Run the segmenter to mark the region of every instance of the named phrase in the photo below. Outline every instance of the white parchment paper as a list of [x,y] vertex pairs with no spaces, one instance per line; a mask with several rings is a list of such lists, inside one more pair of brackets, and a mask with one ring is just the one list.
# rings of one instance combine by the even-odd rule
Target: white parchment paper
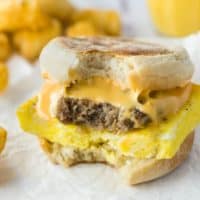
[[[53,165],[41,151],[36,137],[25,133],[19,128],[15,113],[18,105],[37,93],[42,82],[40,78],[38,63],[32,65],[25,60],[18,56],[13,56],[8,63],[10,72],[10,84],[6,92],[0,98],[0,125],[4,126],[8,131],[8,141],[5,149],[0,157],[0,200],[57,200],[61,199],[72,200],[103,200],[137,200],[141,199],[164,200],[195,200],[200,199],[200,138],[199,131],[197,131],[195,143],[191,154],[188,160],[179,168],[168,176],[152,182],[133,187],[127,186],[120,178],[115,170],[107,166],[99,164],[83,164],[67,169],[60,166]],[[190,54],[196,66],[196,71],[194,75],[194,80],[200,83],[200,35],[195,35],[188,38],[178,41],[185,46]]]

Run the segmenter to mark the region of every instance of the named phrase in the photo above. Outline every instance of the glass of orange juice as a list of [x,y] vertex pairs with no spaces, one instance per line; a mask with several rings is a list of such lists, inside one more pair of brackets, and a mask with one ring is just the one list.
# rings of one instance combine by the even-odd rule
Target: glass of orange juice
[[150,12],[151,15],[154,23],[159,31],[164,34],[171,36],[184,36],[200,30],[200,0],[147,0]]

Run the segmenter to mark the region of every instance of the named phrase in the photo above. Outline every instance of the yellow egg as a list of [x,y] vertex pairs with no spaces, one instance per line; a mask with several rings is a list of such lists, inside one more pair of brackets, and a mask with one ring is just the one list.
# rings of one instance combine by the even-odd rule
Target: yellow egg
[[[135,130],[125,133],[117,134],[106,131],[97,131],[79,126],[68,124],[70,125],[64,125],[56,119],[46,120],[39,117],[35,108],[37,98],[33,98],[21,106],[20,107],[17,112],[21,127],[26,131],[53,142],[66,146],[72,146],[81,149],[96,147],[103,143],[114,149],[114,152],[117,152],[123,155],[132,156],[141,159],[149,158],[153,157],[159,159],[165,159],[172,158],[178,150],[183,141],[200,122],[200,86],[193,85],[192,94],[189,100],[177,114],[173,116],[168,120],[163,122],[156,126],[149,127],[139,130]],[[113,155],[112,152],[107,152],[107,156],[112,160]]]

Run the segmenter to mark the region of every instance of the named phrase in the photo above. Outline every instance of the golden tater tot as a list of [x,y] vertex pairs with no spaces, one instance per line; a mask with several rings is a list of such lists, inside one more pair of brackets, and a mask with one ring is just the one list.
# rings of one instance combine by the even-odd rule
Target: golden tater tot
[[73,6],[70,4],[68,0],[38,0],[39,5],[42,11],[46,12],[49,15],[53,17],[55,17],[65,22],[69,21],[71,14],[74,10]]
[[6,141],[7,132],[6,131],[4,128],[0,127],[0,154],[1,152],[4,148]]
[[88,21],[80,21],[68,27],[66,31],[66,35],[71,37],[88,36],[94,36],[101,35],[100,31],[98,31],[92,23]]
[[0,61],[3,61],[7,59],[11,54],[12,48],[11,49],[11,44],[8,37],[5,33],[0,33]]
[[3,63],[0,63],[0,94],[3,90],[4,91],[8,84],[8,78],[9,74],[8,76],[8,70],[7,66]]
[[30,60],[32,60],[36,59],[39,55],[43,47],[47,44],[49,40],[53,39],[55,37],[59,36],[62,32],[62,27],[60,22],[54,19],[53,18],[51,25],[48,27],[47,28],[36,31],[24,30],[14,33],[13,37],[13,41],[14,45],[20,54],[26,58]]
[[38,0],[0,0],[0,31],[15,31],[19,29],[23,29],[26,28],[34,30],[45,27],[50,23],[50,19],[48,15],[43,14],[41,10],[37,1]]
[[99,10],[85,9],[86,10],[81,10],[73,13],[72,22],[76,23],[74,22],[85,20],[90,21],[96,28],[102,32],[107,35],[116,36],[120,34],[121,28],[121,24],[119,14],[115,11],[110,10],[106,11]]

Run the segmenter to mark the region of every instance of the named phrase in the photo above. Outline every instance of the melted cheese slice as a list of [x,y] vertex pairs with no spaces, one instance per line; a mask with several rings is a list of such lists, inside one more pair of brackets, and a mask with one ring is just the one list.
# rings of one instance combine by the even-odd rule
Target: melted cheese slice
[[128,107],[133,106],[134,102],[134,97],[131,93],[130,90],[122,90],[119,84],[116,82],[108,78],[100,77],[93,77],[91,78],[86,80],[82,80],[75,84],[71,87],[66,89],[66,96],[69,96],[75,98],[84,98],[92,100],[96,102],[108,102],[116,106],[121,106]]
[[[39,115],[45,119],[51,119],[53,114],[51,112],[52,104],[53,106],[55,102],[51,102],[54,101],[55,101],[55,98],[53,98],[51,97],[57,96],[59,97],[64,91],[64,86],[61,84],[50,81],[46,81],[43,85],[43,86],[39,95],[38,94],[37,110]],[[56,99],[57,102],[58,98],[56,98]],[[56,105],[55,106],[56,108]]]
[[127,155],[141,159],[151,158],[162,159],[169,159],[173,157],[185,139],[200,122],[200,86],[193,85],[191,97],[178,113],[173,116],[168,120],[159,124],[160,125],[145,128],[140,130],[136,130],[126,133],[116,134],[106,131],[99,131],[83,128],[85,127],[70,124],[66,125],[60,123],[57,119],[45,120],[39,116],[36,110],[36,106],[37,98],[33,98],[24,104],[18,109],[17,113],[20,124],[23,130],[44,138],[52,142],[58,143],[65,146],[72,146],[81,149],[89,149],[103,141],[117,152],[123,155]]
[[154,122],[159,122],[163,118],[167,117],[177,112],[187,100],[191,92],[191,84],[186,85],[185,87],[162,91],[157,92],[156,98],[149,98],[149,91],[145,91],[143,95],[145,94],[146,102],[145,104],[141,104],[138,100],[138,96],[140,95],[140,91],[127,90],[123,90],[118,83],[108,78],[102,77],[92,77],[85,80],[80,80],[76,83],[69,87],[68,86],[65,90],[65,86],[56,82],[49,80],[45,81],[40,93],[38,96],[38,101],[37,106],[38,114],[45,119],[49,119],[56,116],[57,102],[61,95],[68,97],[82,99],[89,99],[95,102],[103,102],[110,103],[118,107],[123,107],[127,109],[135,107],[146,113],[151,117]]

